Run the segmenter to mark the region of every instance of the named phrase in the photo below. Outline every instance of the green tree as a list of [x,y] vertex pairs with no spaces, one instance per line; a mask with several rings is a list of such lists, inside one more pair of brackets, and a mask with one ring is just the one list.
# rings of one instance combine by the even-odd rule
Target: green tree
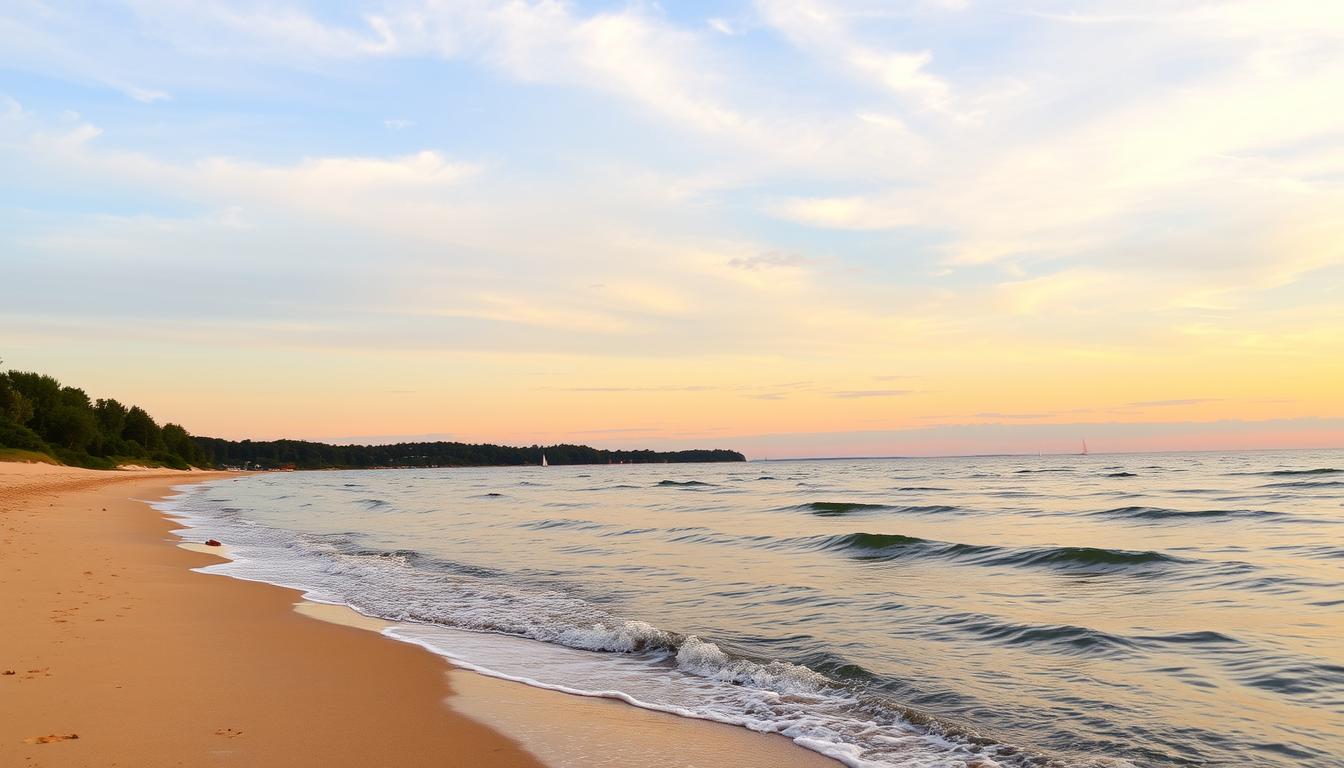
[[148,413],[137,406],[132,406],[128,411],[122,433],[122,439],[133,441],[147,452],[153,452],[162,449],[162,437],[160,428]]
[[0,373],[0,421],[5,421],[17,425],[25,424],[33,417],[33,405],[23,395],[10,384],[8,375]]
[[98,435],[98,425],[92,410],[69,404],[61,404],[54,409],[47,419],[47,429],[43,436],[51,443],[73,451],[83,451]]
[[98,399],[95,403],[93,411],[99,427],[98,447],[100,455],[112,455],[124,452],[122,434],[125,428],[128,412],[126,407],[114,399]]
[[196,447],[190,435],[182,426],[172,423],[167,423],[162,427],[161,434],[164,450],[189,462],[195,457]]
[[23,397],[31,405],[32,413],[25,423],[41,436],[46,437],[46,423],[50,415],[61,401],[61,387],[58,381],[52,377],[31,372],[10,371],[8,376],[11,387]]

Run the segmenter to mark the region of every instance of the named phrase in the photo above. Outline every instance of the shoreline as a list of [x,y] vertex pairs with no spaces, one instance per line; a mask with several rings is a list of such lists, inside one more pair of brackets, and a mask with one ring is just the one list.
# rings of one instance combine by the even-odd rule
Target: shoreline
[[316,614],[299,590],[196,572],[223,559],[219,553],[178,540],[179,523],[152,506],[184,484],[241,477],[235,472],[134,471],[126,473],[0,462],[0,545],[7,554],[0,575],[0,601],[7,605],[0,651],[0,684],[0,726],[0,763],[20,765],[213,764],[260,766],[404,764],[518,767],[628,764],[632,759],[685,766],[790,766],[825,768],[839,763],[775,735],[645,710],[612,700],[573,696],[476,674],[414,644],[381,635],[376,619],[363,624]]

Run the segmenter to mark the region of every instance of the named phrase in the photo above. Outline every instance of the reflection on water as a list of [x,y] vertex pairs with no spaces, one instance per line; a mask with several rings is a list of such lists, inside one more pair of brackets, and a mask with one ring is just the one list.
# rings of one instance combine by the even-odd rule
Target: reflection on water
[[403,623],[402,636],[496,673],[566,690],[611,692],[645,706],[775,730],[855,765],[985,765],[1090,764],[1287,766],[1340,764],[1344,735],[1344,451],[775,462],[738,464],[415,470],[276,474],[219,483],[177,501],[178,511],[232,545],[240,560],[216,571],[312,589],[314,595]]

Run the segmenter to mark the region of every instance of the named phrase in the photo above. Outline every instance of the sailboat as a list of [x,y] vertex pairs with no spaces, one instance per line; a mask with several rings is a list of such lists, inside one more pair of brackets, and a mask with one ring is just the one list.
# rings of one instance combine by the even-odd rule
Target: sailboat
[[1080,454],[1081,455],[1085,456],[1089,454],[1087,444],[1085,439],[1083,439],[1082,444],[1082,450]]
[[548,462],[543,451],[541,458],[540,466],[545,467],[549,466]]

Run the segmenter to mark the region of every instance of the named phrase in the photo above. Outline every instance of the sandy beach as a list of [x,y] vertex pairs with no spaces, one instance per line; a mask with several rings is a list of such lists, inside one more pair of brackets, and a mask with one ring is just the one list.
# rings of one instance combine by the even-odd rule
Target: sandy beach
[[175,485],[229,476],[223,473],[154,471],[102,472],[32,464],[0,463],[0,724],[0,764],[18,766],[377,766],[523,766],[546,765],[624,765],[639,759],[666,766],[831,766],[835,763],[775,736],[649,712],[612,701],[568,696],[452,669],[441,657],[372,632],[376,622],[354,627],[293,610],[302,597],[292,590],[192,572],[217,560],[214,555],[177,546],[173,524],[144,503],[167,495]]

